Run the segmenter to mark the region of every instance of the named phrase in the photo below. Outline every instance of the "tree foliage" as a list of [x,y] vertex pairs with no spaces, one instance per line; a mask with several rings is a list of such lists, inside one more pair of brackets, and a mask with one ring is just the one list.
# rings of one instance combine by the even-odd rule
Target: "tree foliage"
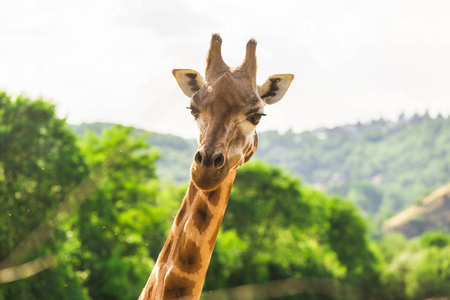
[[147,242],[144,238],[144,231],[153,229],[150,221],[140,225],[136,220],[151,219],[148,205],[155,197],[155,190],[149,183],[155,176],[154,161],[157,156],[144,150],[148,147],[143,138],[133,138],[130,134],[132,128],[116,126],[105,132],[100,137],[93,133],[87,133],[81,142],[81,148],[89,168],[93,169],[102,164],[111,151],[126,152],[125,156],[118,156],[113,171],[105,175],[103,182],[85,204],[79,209],[77,234],[80,240],[79,269],[87,274],[86,283],[90,294],[93,299],[130,299],[137,298],[140,290],[145,283],[145,278],[151,265],[147,249]]
[[382,276],[382,281],[385,291],[386,299],[403,299],[414,300],[444,297],[450,296],[450,285],[448,284],[450,279],[450,247],[449,243],[450,237],[449,233],[431,231],[426,233],[422,236],[409,241],[407,241],[399,234],[390,234],[386,236],[380,241],[380,245],[384,248],[385,252],[386,267],[383,271]]
[[[47,254],[55,256],[57,260],[57,266],[32,277],[5,285],[0,288],[0,299],[81,299],[85,293],[81,287],[80,280],[72,267],[71,254],[74,249],[67,239],[63,225],[54,228],[44,236],[38,236],[40,245],[29,257],[23,257],[21,249],[15,250],[17,245],[25,238],[54,211],[64,198],[85,176],[86,170],[82,155],[76,144],[75,136],[68,129],[65,121],[56,117],[54,106],[41,100],[32,101],[25,97],[19,97],[14,101],[4,93],[0,93],[0,246],[0,261],[3,267],[13,267]],[[67,253],[59,252],[64,247]]]

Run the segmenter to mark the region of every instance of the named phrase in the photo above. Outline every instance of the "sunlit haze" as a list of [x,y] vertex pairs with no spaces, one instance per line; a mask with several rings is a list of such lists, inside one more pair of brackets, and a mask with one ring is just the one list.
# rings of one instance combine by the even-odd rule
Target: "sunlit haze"
[[219,32],[223,39],[222,53],[225,61],[232,66],[240,64],[244,57],[246,41],[254,36],[258,41],[258,82],[262,83],[270,74],[293,73],[296,77],[282,102],[266,108],[267,117],[259,124],[259,130],[300,131],[325,126],[329,127],[380,118],[395,119],[402,111],[408,115],[427,110],[433,115],[450,113],[450,2],[446,1],[297,1],[136,1],[93,1],[7,0],[0,3],[0,89],[14,95],[23,94],[34,98],[42,96],[56,104],[59,116],[64,117],[72,124],[87,122],[114,122],[159,132],[194,137],[197,131],[191,115],[185,108],[189,101],[179,88],[171,73],[173,68],[188,68],[204,72],[206,55],[212,33]]

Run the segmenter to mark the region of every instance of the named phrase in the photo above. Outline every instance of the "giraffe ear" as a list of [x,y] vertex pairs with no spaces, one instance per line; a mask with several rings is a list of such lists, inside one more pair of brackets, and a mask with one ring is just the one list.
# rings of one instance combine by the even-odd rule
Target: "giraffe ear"
[[203,77],[196,71],[188,69],[174,69],[172,72],[177,82],[184,94],[190,97],[202,87],[203,83]]
[[263,85],[258,85],[258,91],[259,95],[263,101],[267,104],[273,104],[281,100],[287,91],[291,83],[294,78],[294,74],[277,74],[271,76],[265,81]]

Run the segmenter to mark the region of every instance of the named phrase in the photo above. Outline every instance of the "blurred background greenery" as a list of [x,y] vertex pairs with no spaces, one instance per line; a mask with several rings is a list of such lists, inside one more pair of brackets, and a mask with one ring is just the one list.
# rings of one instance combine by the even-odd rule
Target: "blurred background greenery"
[[[211,290],[225,290],[217,299],[228,299],[226,289],[249,284],[261,284],[296,279],[299,284],[295,292],[280,291],[276,299],[422,299],[450,296],[450,187],[446,188],[422,201],[430,193],[450,182],[450,118],[439,116],[433,118],[425,114],[406,118],[402,116],[395,122],[383,120],[300,133],[265,132],[260,134],[260,144],[255,159],[239,170],[213,254],[204,289],[206,299]],[[186,190],[190,164],[196,145],[194,141],[117,125],[100,123],[71,126],[55,116],[55,106],[41,99],[33,101],[24,97],[13,99],[5,93],[0,93],[0,267],[0,299],[137,299],[153,267]],[[31,261],[37,262],[32,276],[20,268],[13,268]],[[249,296],[244,299],[268,299],[262,296]],[[50,264],[44,264],[46,256],[53,258]],[[402,215],[401,211],[408,208],[411,213]],[[299,288],[301,282],[309,283],[307,287]]]

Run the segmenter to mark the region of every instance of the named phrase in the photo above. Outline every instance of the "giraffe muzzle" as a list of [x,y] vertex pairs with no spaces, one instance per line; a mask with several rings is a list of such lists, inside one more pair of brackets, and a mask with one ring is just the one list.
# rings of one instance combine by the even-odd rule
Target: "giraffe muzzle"
[[191,177],[194,182],[199,189],[204,190],[213,190],[219,186],[227,176],[229,172],[229,169],[226,157],[222,150],[212,150],[206,149],[202,146],[197,152],[194,157],[194,161],[191,167]]
[[194,157],[195,162],[200,166],[208,167],[206,168],[212,167],[217,170],[221,168],[222,168],[225,163],[225,158],[222,152],[223,151],[217,150],[213,152],[211,151],[207,151],[202,148],[202,149],[198,150]]

